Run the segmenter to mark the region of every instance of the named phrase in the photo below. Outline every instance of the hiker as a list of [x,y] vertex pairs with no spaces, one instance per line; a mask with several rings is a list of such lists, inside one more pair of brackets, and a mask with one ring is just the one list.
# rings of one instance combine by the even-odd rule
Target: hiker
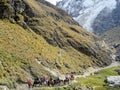
[[47,79],[46,76],[43,76],[43,81],[44,83]]
[[70,78],[70,80],[74,80],[75,76],[74,78],[74,73],[71,73]]
[[51,82],[53,79],[51,75],[49,79]]
[[27,82],[28,88],[31,88],[32,84],[32,80],[30,78]]
[[47,77],[44,75],[42,79],[42,83],[43,85],[47,85]]
[[54,81],[54,85],[60,85],[60,79],[61,78],[57,77],[56,78]]
[[42,86],[42,82],[41,81],[38,77],[34,79],[33,87],[37,85],[38,83],[40,87],[41,84]]
[[71,77],[67,74],[65,77],[66,80],[69,80],[70,78]]
[[53,79],[50,75],[50,77],[48,81],[48,86],[53,86],[54,82],[53,83]]
[[58,81],[61,79],[58,77],[55,79]]
[[65,77],[64,84],[68,83],[69,85],[70,76],[67,74]]

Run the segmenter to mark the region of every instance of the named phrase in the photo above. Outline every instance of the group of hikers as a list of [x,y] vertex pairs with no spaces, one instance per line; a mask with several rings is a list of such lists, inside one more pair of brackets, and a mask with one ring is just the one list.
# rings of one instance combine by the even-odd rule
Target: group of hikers
[[69,84],[70,82],[71,81],[75,79],[74,74],[76,73],[72,73],[69,75],[70,74],[66,74],[65,79],[63,79],[63,80],[58,77],[54,78],[51,76],[50,75],[48,79],[46,76],[44,76],[40,78],[36,77],[32,83],[32,80],[28,80],[27,83],[29,88],[30,88],[38,86],[59,86]]

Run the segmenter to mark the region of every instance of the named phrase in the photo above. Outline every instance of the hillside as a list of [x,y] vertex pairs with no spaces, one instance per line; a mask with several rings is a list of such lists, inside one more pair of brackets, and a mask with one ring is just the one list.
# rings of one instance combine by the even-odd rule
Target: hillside
[[[105,40],[110,46],[116,48],[116,54],[119,58],[120,56],[120,27],[116,27],[118,28],[113,28],[113,29],[106,32],[101,35],[101,39]],[[120,58],[119,59],[120,61]]]
[[[96,66],[103,67],[110,64],[111,62],[110,51],[107,47],[107,45],[101,46],[102,41],[96,36],[93,34],[86,31],[81,27],[66,13],[62,10],[58,8],[43,0],[1,0],[0,3],[0,58],[0,84],[4,84],[9,86],[10,87],[15,87],[15,82],[19,83],[24,82],[29,78],[33,78],[36,76],[49,75],[50,73],[45,70],[42,66],[42,65],[51,69],[55,69],[60,72],[64,74],[66,73],[70,73],[71,71],[75,71],[76,73],[80,73],[84,71],[85,69],[89,67]],[[40,65],[38,61],[42,63]]]

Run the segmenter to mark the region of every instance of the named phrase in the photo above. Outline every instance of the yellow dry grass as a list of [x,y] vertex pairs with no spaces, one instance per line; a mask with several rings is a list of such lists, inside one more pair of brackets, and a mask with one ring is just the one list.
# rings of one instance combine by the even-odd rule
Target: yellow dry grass
[[[73,68],[77,68],[76,67],[79,69],[82,67],[78,67],[82,62],[80,62],[78,61],[86,60],[90,61],[90,58],[79,52],[71,48],[72,51],[67,53],[66,51],[62,50],[57,47],[54,47],[48,44],[42,37],[38,35],[33,32],[29,32],[21,27],[15,24],[12,24],[7,21],[0,21],[0,39],[0,49],[1,49],[9,53],[15,54],[18,57],[22,59],[30,60],[30,62],[34,61],[36,57],[40,57],[41,56],[49,60],[47,61],[51,63],[54,67],[54,63],[59,57],[58,52],[64,52],[64,54],[61,59],[61,60],[58,61],[58,63],[61,63],[63,73],[67,71],[68,69],[62,64],[64,63],[62,62],[67,63]],[[47,62],[45,61],[43,60],[43,62]],[[75,54],[76,52],[76,56]],[[77,63],[77,66],[76,65]]]
[[[29,17],[29,21],[30,25],[28,25],[29,28],[33,28],[37,29],[40,33],[35,33],[34,30],[30,30],[24,29],[22,27],[17,24],[13,24],[8,21],[10,20],[0,20],[0,61],[3,62],[0,67],[6,67],[0,71],[0,81],[5,83],[6,81],[10,81],[11,79],[12,78],[8,76],[13,76],[12,79],[13,81],[17,81],[19,77],[20,81],[21,79],[26,80],[27,76],[28,77],[34,76],[32,74],[37,74],[39,75],[45,73],[43,74],[48,74],[48,72],[40,65],[35,60],[39,58],[42,63],[47,67],[52,69],[56,69],[60,71],[61,73],[65,73],[69,72],[74,71],[78,73],[82,71],[81,70],[91,66],[95,63],[92,62],[97,60],[96,59],[92,57],[88,56],[81,52],[75,49],[69,44],[68,44],[67,40],[71,39],[71,42],[79,42],[83,48],[85,47],[89,48],[88,45],[94,46],[93,37],[97,37],[85,31],[79,26],[72,24],[68,24],[70,23],[72,18],[68,16],[62,17],[58,15],[59,16],[54,16],[54,15],[59,13],[53,9],[43,5],[38,6],[40,5],[34,0],[24,0],[30,7],[32,11],[31,12],[35,14],[37,13],[40,17]],[[53,46],[49,44],[48,43],[43,37],[46,37],[54,42],[53,37],[54,33],[56,33],[56,31],[60,40],[59,41],[64,44],[63,49],[62,49],[57,46]],[[19,20],[20,18],[19,22],[28,24],[24,20],[25,15],[19,14],[18,13]],[[80,32],[81,33],[76,33],[76,32],[70,29],[70,27],[74,28]],[[53,16],[48,14],[49,15],[45,15],[48,13],[52,13],[53,15]],[[29,67],[32,67],[32,73],[29,69]],[[69,37],[65,36],[65,34],[68,34]],[[86,34],[87,38],[83,35]],[[24,14],[27,16],[27,13]],[[61,58],[60,55],[60,51],[61,53]],[[42,9],[44,8],[45,10]]]
[[32,8],[33,8],[38,12],[42,14],[45,12],[41,9],[43,8],[40,8],[39,4],[34,0],[25,0],[23,1],[27,2],[28,5]]

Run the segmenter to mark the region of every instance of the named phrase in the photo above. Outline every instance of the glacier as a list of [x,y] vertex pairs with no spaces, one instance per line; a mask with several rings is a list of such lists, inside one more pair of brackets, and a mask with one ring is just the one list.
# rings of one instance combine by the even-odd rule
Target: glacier
[[[94,24],[96,18],[99,18],[97,17],[101,15],[100,14],[104,17],[112,13],[113,10],[116,9],[118,2],[120,2],[120,0],[63,0],[59,2],[58,1],[57,6],[63,9],[69,13],[67,14],[69,14],[82,26],[86,29],[91,32],[94,32],[93,24]],[[97,20],[98,22],[101,20]],[[105,11],[104,12],[104,13],[101,12]],[[100,18],[102,18],[101,16]]]

